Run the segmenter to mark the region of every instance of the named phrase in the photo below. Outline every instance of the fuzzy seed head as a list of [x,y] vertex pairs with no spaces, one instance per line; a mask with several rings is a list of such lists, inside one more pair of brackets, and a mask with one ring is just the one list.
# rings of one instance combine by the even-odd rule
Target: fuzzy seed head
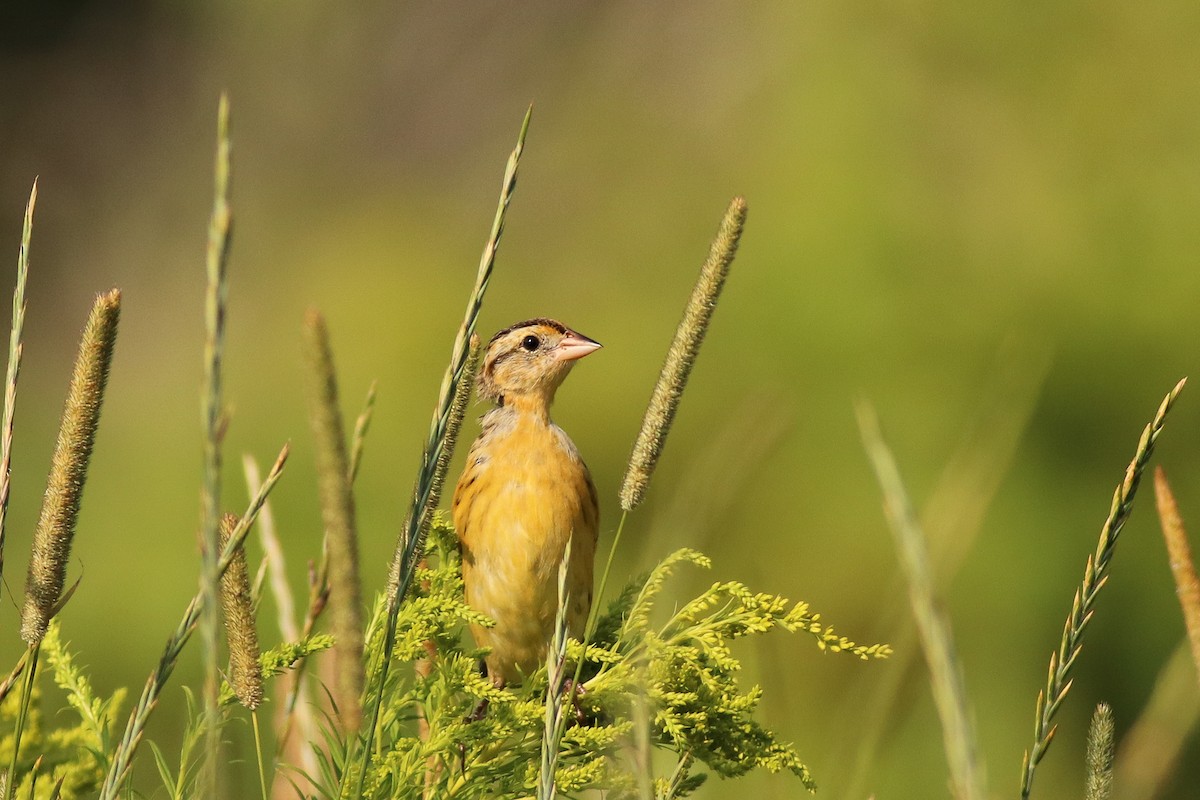
[[84,485],[92,451],[116,337],[120,311],[120,292],[114,289],[97,297],[82,335],[34,540],[27,580],[25,602],[22,615],[21,637],[30,645],[41,641],[61,597]]
[[747,213],[745,198],[735,197],[726,211],[683,314],[643,419],[642,426],[634,446],[619,495],[622,509],[629,512],[641,503],[663,447],[688,379],[737,249]]
[[[246,555],[243,548],[239,547],[220,581],[220,595],[230,656],[229,679],[236,695],[243,706],[251,710],[257,709],[263,698],[263,680],[260,662],[260,651],[253,610]],[[225,549],[240,520],[236,514],[227,513],[222,516],[219,526],[220,550]]]

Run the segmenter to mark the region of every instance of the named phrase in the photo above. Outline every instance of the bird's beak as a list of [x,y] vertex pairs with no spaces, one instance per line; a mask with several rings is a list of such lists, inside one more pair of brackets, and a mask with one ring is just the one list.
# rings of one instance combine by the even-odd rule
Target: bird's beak
[[554,355],[557,360],[569,362],[579,359],[602,347],[600,343],[578,333],[570,332],[562,339],[554,350]]

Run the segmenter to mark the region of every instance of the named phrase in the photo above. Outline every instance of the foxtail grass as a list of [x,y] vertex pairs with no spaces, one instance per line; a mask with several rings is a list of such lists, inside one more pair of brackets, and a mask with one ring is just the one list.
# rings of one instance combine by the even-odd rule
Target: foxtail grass
[[883,494],[886,514],[906,581],[914,619],[929,670],[931,686],[942,729],[944,747],[950,771],[954,797],[960,800],[985,800],[985,784],[961,668],[949,623],[937,600],[924,534],[917,520],[893,456],[882,436],[876,414],[869,404],[862,402],[857,407],[858,422],[865,447]]
[[400,605],[413,580],[424,549],[419,526],[431,511],[431,502],[436,486],[446,475],[438,476],[438,465],[449,463],[444,451],[453,451],[457,431],[450,430],[454,401],[470,361],[470,345],[493,270],[508,208],[515,190],[520,159],[524,149],[532,113],[531,106],[525,115],[516,144],[507,162],[497,209],[490,234],[482,254],[475,284],[468,301],[464,318],[453,343],[451,361],[443,378],[438,401],[423,452],[410,510],[396,545],[389,577],[387,612],[384,617],[382,647],[373,677],[374,683],[365,740],[351,756],[355,762],[345,771],[344,776],[357,775],[355,796],[362,796],[368,761],[371,757],[392,654]]
[[[737,249],[746,219],[747,205],[743,197],[737,196],[731,201],[725,213],[685,308],[648,404],[626,468],[619,495],[622,512],[594,598],[601,598],[607,586],[615,554],[618,548],[628,514],[642,502],[666,439]],[[598,617],[598,603],[593,602],[585,630],[585,643],[591,640]]]
[[[100,800],[116,800],[120,795],[132,768],[134,757],[144,735],[146,725],[168,680],[176,667],[183,649],[199,624],[207,594],[202,587],[189,604],[181,621],[169,638],[156,668],[149,677],[137,704],[129,716],[123,736],[114,753],[100,795]],[[259,490],[239,519],[225,546],[219,553],[217,568],[218,581],[228,568],[269,494],[280,478],[288,456],[289,446],[284,446]]]
[[735,196],[727,209],[685,309],[644,415],[643,422],[633,448],[619,494],[621,509],[626,512],[633,510],[642,502],[649,482],[662,451],[689,376],[709,325],[743,231],[747,210],[745,198]]
[[66,571],[99,419],[115,343],[120,312],[120,292],[114,289],[96,298],[81,339],[33,543],[27,579],[21,631],[22,638],[29,644],[36,644],[44,635],[50,619],[56,612],[64,587]]
[[15,408],[17,384],[23,353],[23,333],[26,304],[25,296],[29,265],[29,251],[31,242],[33,217],[37,198],[37,180],[35,179],[25,211],[18,257],[16,282],[13,296],[9,351],[5,382],[3,418],[0,424],[0,580],[3,576],[6,523],[10,492],[11,455],[14,431]]
[[[221,580],[221,602],[230,657],[229,682],[239,702],[246,708],[252,711],[257,709],[263,698],[263,677],[260,662],[261,655],[254,614],[251,603],[251,591],[245,551],[240,546],[234,552]],[[221,517],[219,532],[222,551],[226,548],[239,521],[236,514],[226,514]]]
[[339,404],[335,370],[327,326],[322,315],[314,309],[306,314],[303,329],[304,352],[309,384],[309,419],[314,441],[320,503],[329,552],[330,609],[335,640],[335,704],[343,731],[356,732],[361,722],[361,697],[364,684],[362,603],[354,504],[350,483],[350,470]]
[[[246,555],[244,546],[236,549],[228,567],[220,579],[222,608],[230,659],[228,681],[239,703],[251,712],[255,746],[262,799],[267,800],[266,776],[262,755],[262,745],[257,710],[263,699],[263,674],[260,661],[261,656]],[[222,516],[219,527],[219,533],[222,550],[227,546],[239,520],[237,515],[229,513]]]
[[1176,587],[1177,596],[1181,605],[1186,631],[1197,673],[1200,678],[1200,578],[1197,574],[1186,530],[1175,499],[1163,469],[1160,465],[1155,471],[1155,486],[1158,513],[1168,553],[1170,567]]
[[1127,467],[1124,479],[1115,491],[1109,513],[1103,525],[1094,554],[1088,555],[1082,581],[1075,593],[1071,609],[1067,617],[1058,650],[1050,658],[1045,688],[1039,692],[1036,703],[1033,746],[1024,753],[1020,792],[1022,800],[1029,797],[1037,767],[1051,743],[1057,728],[1052,722],[1071,687],[1070,674],[1082,649],[1083,636],[1092,617],[1099,592],[1107,581],[1110,563],[1122,529],[1130,515],[1142,475],[1153,453],[1155,443],[1163,429],[1166,417],[1186,382],[1185,377],[1166,395],[1152,421],[1144,429],[1131,462]]
[[1112,793],[1113,776],[1112,772],[1115,728],[1112,710],[1107,704],[1100,703],[1094,712],[1089,729],[1086,754],[1087,771],[1085,800],[1110,800]]

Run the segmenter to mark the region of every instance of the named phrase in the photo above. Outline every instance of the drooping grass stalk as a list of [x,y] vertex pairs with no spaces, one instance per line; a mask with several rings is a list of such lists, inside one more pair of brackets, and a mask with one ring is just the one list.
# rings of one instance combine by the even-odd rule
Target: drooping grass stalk
[[[567,583],[572,542],[569,536],[558,572],[558,599],[552,639],[547,650],[547,668],[548,684],[545,704],[544,727],[540,750],[540,765],[537,798],[541,800],[553,800],[557,796],[556,773],[562,737],[566,724],[566,717],[564,699],[566,671],[566,651],[569,638],[567,613],[571,599]],[[577,684],[572,682],[570,691],[575,692]]]
[[204,381],[201,406],[204,429],[204,472],[202,493],[201,536],[202,569],[201,574],[202,617],[201,630],[204,670],[203,696],[204,700],[205,757],[201,784],[209,796],[215,796],[219,743],[219,622],[217,617],[220,504],[221,485],[222,369],[227,301],[227,269],[232,217],[230,205],[231,147],[229,132],[229,101],[223,93],[218,104],[217,135],[214,171],[214,198],[209,227],[206,254]]
[[665,441],[736,251],[746,218],[747,206],[743,197],[734,197],[723,218],[677,329],[644,416],[643,422],[634,446],[619,494],[622,511],[630,511],[641,503]]
[[[229,682],[241,704],[252,712],[258,708],[263,696],[263,678],[260,663],[261,654],[251,602],[248,569],[244,548],[238,547],[221,579],[221,601],[230,656]],[[219,529],[221,549],[225,549],[239,521],[236,514],[223,514]]]
[[465,375],[469,360],[471,338],[474,334],[502,234],[507,210],[515,189],[519,162],[524,148],[532,113],[532,106],[525,115],[515,148],[508,158],[497,210],[489,238],[482,255],[475,285],[468,301],[463,323],[455,337],[450,364],[444,376],[436,408],[424,449],[410,512],[397,543],[388,585],[388,608],[384,622],[384,634],[378,662],[366,738],[358,752],[352,755],[358,762],[343,775],[358,774],[356,797],[361,797],[380,712],[383,691],[390,665],[400,604],[410,586],[423,550],[423,542],[419,534],[421,522],[427,517],[438,478],[437,469],[439,463],[445,464],[444,451],[453,449],[454,441],[450,429],[454,398]]
[[986,797],[976,738],[959,660],[948,620],[939,607],[930,568],[925,536],[918,523],[893,456],[883,439],[876,414],[870,405],[864,402],[857,406],[858,421],[864,445],[884,497],[885,511],[908,587],[910,603],[929,671],[931,686],[942,729],[944,747],[950,771],[954,797],[960,800],[982,800]]
[[23,352],[23,328],[26,305],[25,293],[27,284],[33,215],[37,197],[37,182],[35,178],[26,208],[18,257],[16,283],[13,296],[9,354],[6,373],[3,418],[0,429],[0,579],[3,574],[6,521],[10,492],[11,452],[13,439],[16,390]]
[[1186,382],[1185,377],[1166,395],[1151,423],[1144,429],[1132,461],[1128,466],[1122,483],[1116,488],[1108,516],[1104,522],[1094,554],[1088,556],[1082,581],[1075,593],[1070,613],[1067,618],[1058,650],[1051,655],[1045,689],[1039,692],[1036,703],[1033,747],[1024,754],[1020,791],[1022,800],[1029,797],[1036,768],[1048,749],[1058,727],[1051,723],[1071,687],[1070,674],[1082,647],[1082,638],[1094,612],[1094,606],[1100,590],[1107,581],[1109,567],[1122,527],[1130,516],[1141,477],[1153,453],[1154,445],[1164,426],[1166,417]]
[[31,644],[40,641],[60,602],[71,548],[116,339],[120,310],[120,292],[115,289],[96,297],[81,339],[33,543],[27,579],[21,631],[22,639]]
[[1112,793],[1113,774],[1112,770],[1114,742],[1114,722],[1112,710],[1106,703],[1099,703],[1095,711],[1089,729],[1086,754],[1087,774],[1085,800],[1110,800]]
[[1200,579],[1197,575],[1185,527],[1175,499],[1163,469],[1160,465],[1155,471],[1155,484],[1158,513],[1168,553],[1170,566],[1183,614],[1187,634],[1198,675],[1200,675]]
[[[110,760],[110,767],[100,794],[100,800],[116,800],[129,775],[137,749],[142,740],[147,722],[156,705],[167,681],[173,672],[184,647],[199,624],[206,597],[203,587],[190,602],[181,621],[169,638],[156,668],[149,677],[137,704],[130,714],[123,737]],[[219,581],[243,543],[266,498],[279,480],[290,449],[285,445],[260,488],[239,520],[217,562],[217,577]]]
[[23,673],[29,654],[27,649],[22,654],[8,675],[2,680],[0,680],[0,703],[3,703],[11,691],[17,680]]
[[361,697],[364,683],[362,603],[354,506],[350,485],[350,470],[339,405],[335,372],[327,327],[321,313],[311,309],[304,318],[303,339],[309,389],[309,415],[314,441],[320,503],[329,552],[330,605],[335,646],[335,704],[343,731],[349,734],[357,731],[361,722]]

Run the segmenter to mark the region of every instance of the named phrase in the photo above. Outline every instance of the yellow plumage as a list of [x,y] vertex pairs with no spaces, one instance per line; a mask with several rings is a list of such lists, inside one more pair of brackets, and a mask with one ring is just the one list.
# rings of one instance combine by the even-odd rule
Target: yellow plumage
[[567,617],[570,634],[580,639],[592,602],[593,570],[599,515],[596,492],[587,469],[570,439],[548,416],[555,392],[576,359],[595,350],[600,345],[551,320],[540,319],[519,323],[495,335],[486,352],[479,379],[480,396],[500,404],[483,417],[482,432],[471,448],[453,499],[453,518],[463,550],[463,574],[467,604],[496,620],[495,628],[471,627],[477,644],[491,649],[486,659],[489,675],[499,684],[516,682],[543,662],[552,632],[558,600],[558,570],[569,538],[572,545],[566,587],[570,598]]

